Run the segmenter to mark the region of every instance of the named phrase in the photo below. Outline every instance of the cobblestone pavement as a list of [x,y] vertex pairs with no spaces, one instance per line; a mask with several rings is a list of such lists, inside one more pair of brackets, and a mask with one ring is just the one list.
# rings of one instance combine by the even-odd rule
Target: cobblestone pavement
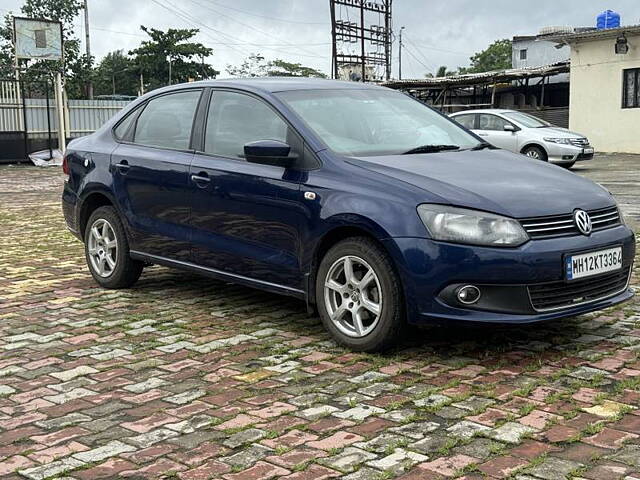
[[[524,328],[435,328],[422,330],[403,349],[387,355],[353,354],[332,344],[316,318],[309,318],[300,302],[159,267],[148,268],[135,288],[123,292],[97,289],[84,264],[81,244],[66,232],[59,205],[61,175],[58,170],[2,167],[0,179],[0,476],[36,479],[59,477],[92,480],[102,478],[159,478],[244,480],[282,478],[290,480],[341,478],[349,480],[466,478],[515,478],[521,480],[583,478],[640,480],[640,300],[594,315]],[[621,180],[616,182],[604,159],[576,171],[624,190],[625,208],[638,207],[640,159],[629,157],[628,172],[617,170]],[[633,281],[638,286],[637,266]]]

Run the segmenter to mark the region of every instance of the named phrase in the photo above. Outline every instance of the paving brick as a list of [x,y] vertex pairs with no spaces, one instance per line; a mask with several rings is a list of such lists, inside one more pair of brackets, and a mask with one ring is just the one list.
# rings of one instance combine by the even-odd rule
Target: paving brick
[[478,460],[466,455],[461,454],[448,457],[442,457],[432,461],[419,464],[420,469],[429,472],[446,477],[451,477],[456,476],[457,472],[471,464],[478,463]]
[[493,478],[498,478],[500,479],[509,477],[516,471],[529,463],[527,460],[511,456],[501,456],[484,463],[478,466],[479,470]]
[[[373,480],[380,476],[412,480],[442,480],[477,465],[477,470],[460,477],[469,480],[514,476],[519,480],[561,478],[578,468],[583,479],[640,478],[640,392],[617,386],[640,375],[640,297],[623,306],[557,323],[540,324],[535,329],[495,330],[440,329],[413,341],[390,356],[348,352],[336,346],[300,302],[156,266],[146,268],[136,288],[124,291],[98,289],[85,268],[82,246],[66,231],[58,203],[63,178],[59,169],[0,168],[0,331],[0,476],[34,478],[71,476],[78,479],[180,477],[226,479],[279,476],[291,480],[316,480],[338,477],[348,480]],[[611,173],[599,166],[610,160],[604,156],[596,163],[601,175]],[[625,164],[640,168],[640,158],[625,158]],[[599,433],[584,435],[589,428],[602,424]],[[638,286],[638,272],[633,272],[632,285]],[[41,245],[49,245],[43,261]]]
[[618,449],[627,441],[639,438],[639,435],[627,432],[617,430],[605,427],[605,428],[596,434],[582,439],[583,442],[599,447],[613,449]]

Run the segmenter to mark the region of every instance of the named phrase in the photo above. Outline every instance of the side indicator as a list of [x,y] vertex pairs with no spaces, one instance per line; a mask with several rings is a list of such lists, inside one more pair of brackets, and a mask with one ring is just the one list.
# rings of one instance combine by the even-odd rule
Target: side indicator
[[304,198],[307,200],[314,200],[316,199],[316,195],[314,192],[306,191],[308,192],[304,192]]

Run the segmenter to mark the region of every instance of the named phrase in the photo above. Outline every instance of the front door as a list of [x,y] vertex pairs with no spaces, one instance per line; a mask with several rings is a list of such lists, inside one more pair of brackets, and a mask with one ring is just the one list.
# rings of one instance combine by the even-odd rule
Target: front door
[[195,264],[265,283],[271,283],[299,290],[303,288],[298,256],[300,244],[299,233],[299,213],[301,171],[275,166],[247,163],[244,158],[244,145],[249,142],[269,139],[287,142],[294,152],[302,155],[302,140],[275,111],[261,99],[247,94],[229,91],[213,91],[207,117],[202,152],[196,153],[190,171],[192,198],[192,224]]
[[513,124],[507,120],[493,114],[483,113],[478,115],[478,125],[475,133],[482,137],[487,142],[499,148],[515,152],[517,151],[517,133],[512,131],[505,131],[505,126],[509,125],[513,126]]
[[202,89],[195,89],[155,97],[148,102],[138,117],[129,141],[120,143],[111,155],[111,168],[114,182],[113,186],[117,201],[127,221],[130,232],[131,250],[184,261],[190,260],[189,219],[190,215],[189,188],[189,167],[194,155],[190,146],[192,125]]

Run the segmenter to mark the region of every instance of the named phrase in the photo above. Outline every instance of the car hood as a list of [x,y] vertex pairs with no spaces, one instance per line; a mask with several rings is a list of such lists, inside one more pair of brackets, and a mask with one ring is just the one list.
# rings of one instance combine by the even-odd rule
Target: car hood
[[577,208],[588,210],[607,207],[614,204],[614,200],[609,192],[595,183],[554,165],[502,150],[446,152],[427,154],[348,158],[349,163],[407,183],[419,188],[424,192],[424,203],[433,202],[483,210],[517,218],[522,218],[570,213]]
[[580,134],[576,132],[571,131],[565,128],[557,127],[545,127],[541,128],[529,129],[530,131],[534,131],[538,133],[541,137],[562,138],[584,138],[585,136]]

